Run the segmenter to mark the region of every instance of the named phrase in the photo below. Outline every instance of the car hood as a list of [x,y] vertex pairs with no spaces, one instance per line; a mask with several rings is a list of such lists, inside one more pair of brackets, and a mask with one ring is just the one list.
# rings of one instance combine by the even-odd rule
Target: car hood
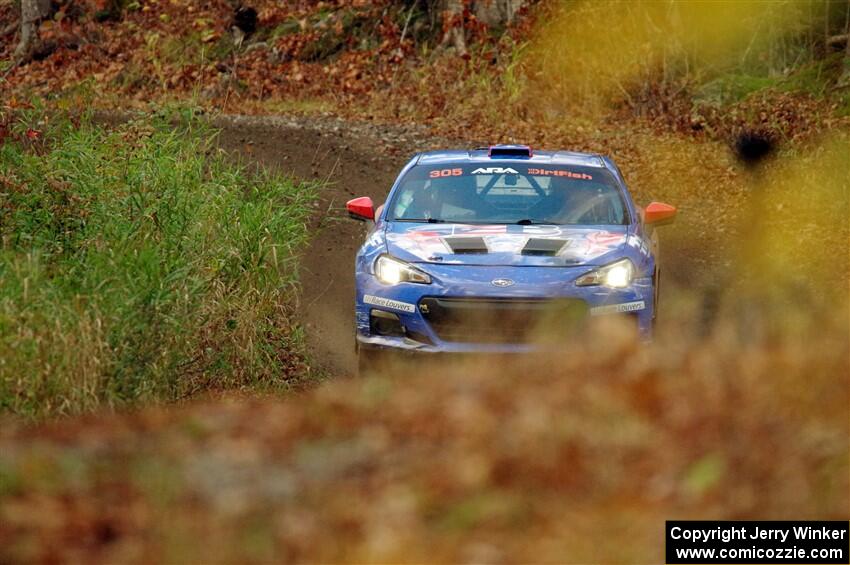
[[603,256],[609,255],[614,256],[626,245],[629,238],[628,226],[583,227],[546,225],[503,225],[438,224],[395,222],[389,222],[386,227],[386,241],[388,252],[399,259],[415,263],[516,266],[574,266],[604,262]]

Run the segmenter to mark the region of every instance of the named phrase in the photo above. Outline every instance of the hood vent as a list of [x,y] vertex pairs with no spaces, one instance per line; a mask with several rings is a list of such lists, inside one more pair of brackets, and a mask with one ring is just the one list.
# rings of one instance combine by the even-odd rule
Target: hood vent
[[522,255],[543,256],[556,256],[568,242],[568,240],[536,238],[529,238],[522,250]]
[[453,254],[487,254],[489,251],[483,237],[445,237],[443,240]]

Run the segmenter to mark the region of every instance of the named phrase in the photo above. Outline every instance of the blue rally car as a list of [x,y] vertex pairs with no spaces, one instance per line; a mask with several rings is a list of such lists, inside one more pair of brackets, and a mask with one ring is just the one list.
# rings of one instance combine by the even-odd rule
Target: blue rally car
[[655,227],[672,221],[677,209],[656,201],[641,209],[632,201],[618,168],[606,156],[569,152],[534,151],[523,145],[498,145],[483,149],[426,152],[413,157],[403,169],[389,192],[386,204],[375,209],[371,198],[359,197],[346,203],[351,217],[375,222],[356,258],[356,341],[362,367],[383,351],[438,352],[526,352],[567,341],[594,316],[620,316],[632,320],[641,337],[650,338],[657,308],[660,271]]

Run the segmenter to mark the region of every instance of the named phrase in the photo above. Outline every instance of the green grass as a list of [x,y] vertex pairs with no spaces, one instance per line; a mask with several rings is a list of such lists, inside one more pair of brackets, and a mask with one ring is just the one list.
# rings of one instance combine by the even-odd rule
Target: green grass
[[842,53],[833,53],[823,58],[799,67],[784,80],[781,86],[784,91],[805,93],[815,96],[823,96],[830,91],[832,87],[836,85],[842,74],[845,57]]
[[[172,401],[213,389],[286,387],[300,372],[300,335],[290,327],[287,304],[298,278],[293,252],[306,238],[305,220],[316,189],[270,173],[248,174],[214,147],[214,132],[187,114],[176,125],[164,115],[107,129],[91,123],[33,111],[7,119],[12,134],[0,150],[0,410],[30,417],[75,413],[105,406],[121,406],[143,401]],[[36,140],[25,135],[26,129],[42,132]]]
[[734,104],[755,93],[771,90],[785,92],[806,94],[816,97],[821,97],[829,93],[842,76],[844,55],[840,53],[835,53],[813,62],[801,65],[786,75],[768,76],[752,74],[732,73],[723,74],[700,85],[695,94],[695,100],[699,103],[718,105]]
[[715,105],[721,105],[739,102],[754,92],[776,87],[781,81],[776,78],[732,73],[723,75],[701,85],[696,92],[695,99],[698,103],[705,103]]

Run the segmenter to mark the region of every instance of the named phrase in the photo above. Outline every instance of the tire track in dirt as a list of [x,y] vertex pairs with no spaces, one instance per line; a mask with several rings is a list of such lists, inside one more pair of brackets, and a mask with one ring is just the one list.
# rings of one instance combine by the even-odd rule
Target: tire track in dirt
[[356,369],[353,323],[354,286],[353,259],[365,233],[363,224],[348,219],[344,206],[346,201],[356,196],[370,196],[378,205],[387,194],[399,170],[413,153],[426,147],[440,145],[440,141],[419,130],[348,123],[333,119],[315,119],[305,120],[269,117],[227,116],[212,121],[220,130],[219,143],[222,148],[249,163],[273,169],[303,179],[323,182],[310,227],[312,238],[302,255],[300,266],[301,295],[299,302],[299,317],[305,328],[309,347],[314,360],[323,370],[336,375],[353,374]]

